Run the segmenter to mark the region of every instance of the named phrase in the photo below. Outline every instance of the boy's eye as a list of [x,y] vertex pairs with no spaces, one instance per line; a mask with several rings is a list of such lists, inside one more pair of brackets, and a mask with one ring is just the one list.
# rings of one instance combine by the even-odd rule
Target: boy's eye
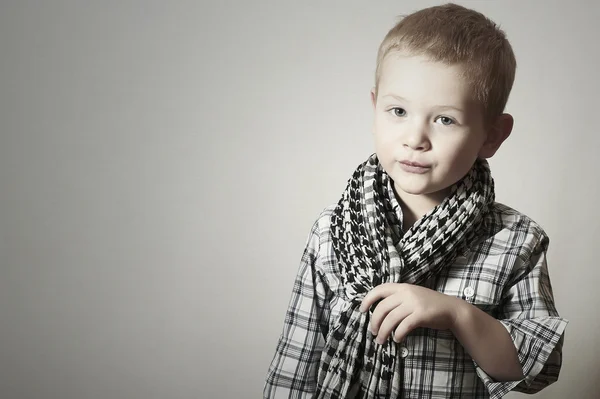
[[439,121],[444,125],[449,125],[454,124],[454,120],[449,117],[443,116],[441,116],[436,119],[436,122]]
[[406,116],[406,112],[405,109],[397,107],[395,108],[392,109],[392,110],[395,116],[400,117]]

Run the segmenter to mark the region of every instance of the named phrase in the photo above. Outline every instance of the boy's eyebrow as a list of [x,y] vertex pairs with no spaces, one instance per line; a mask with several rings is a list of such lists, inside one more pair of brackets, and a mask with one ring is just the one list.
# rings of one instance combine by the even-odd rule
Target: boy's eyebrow
[[[457,111],[462,113],[466,112],[462,109],[454,106],[448,105],[434,105],[432,108],[443,110],[441,109],[449,109]],[[382,96],[382,98],[386,98],[388,97],[399,101],[406,102],[411,102],[406,99],[398,95],[392,94],[386,94]]]
[[390,97],[397,100],[406,102],[410,102],[409,101],[402,97],[394,94],[385,94],[387,95],[383,95],[382,98]]
[[447,109],[454,110],[458,112],[465,113],[465,112],[463,109],[452,106],[446,105],[437,105],[432,108],[435,108],[439,110]]

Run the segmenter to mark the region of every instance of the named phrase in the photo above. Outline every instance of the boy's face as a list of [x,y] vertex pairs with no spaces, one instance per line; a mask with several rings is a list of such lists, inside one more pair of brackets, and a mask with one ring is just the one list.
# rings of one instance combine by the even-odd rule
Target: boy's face
[[479,104],[473,100],[470,86],[460,77],[461,67],[434,62],[423,56],[416,56],[401,52],[391,52],[384,60],[382,65],[377,98],[372,91],[374,110],[374,132],[376,152],[383,167],[394,181],[397,193],[401,197],[406,193],[414,195],[425,195],[439,203],[449,192],[449,187],[466,175],[476,160],[478,156],[487,157],[485,146],[487,135],[484,129],[482,113]]

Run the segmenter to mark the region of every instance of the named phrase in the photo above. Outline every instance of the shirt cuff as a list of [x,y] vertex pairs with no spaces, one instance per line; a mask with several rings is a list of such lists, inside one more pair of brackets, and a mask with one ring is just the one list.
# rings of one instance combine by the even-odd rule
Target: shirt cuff
[[[531,319],[519,319],[499,320],[509,333],[515,345],[524,378],[516,381],[497,382],[475,363],[477,373],[490,393],[491,398],[500,398],[517,387],[524,392],[533,393],[557,380],[561,361],[561,353],[557,353],[557,359],[552,355],[555,348],[561,350],[561,346],[557,346],[569,321],[559,317],[542,317]],[[557,362],[556,367],[548,367],[547,370],[553,373],[540,373],[549,361]]]

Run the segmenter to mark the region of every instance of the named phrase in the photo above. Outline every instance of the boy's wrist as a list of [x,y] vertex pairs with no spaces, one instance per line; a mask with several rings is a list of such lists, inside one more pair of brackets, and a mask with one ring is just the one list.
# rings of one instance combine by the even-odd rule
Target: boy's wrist
[[467,324],[470,318],[470,314],[474,307],[469,303],[459,298],[454,298],[455,300],[452,306],[453,313],[452,318],[452,324],[450,330],[455,336],[458,330],[459,330]]

